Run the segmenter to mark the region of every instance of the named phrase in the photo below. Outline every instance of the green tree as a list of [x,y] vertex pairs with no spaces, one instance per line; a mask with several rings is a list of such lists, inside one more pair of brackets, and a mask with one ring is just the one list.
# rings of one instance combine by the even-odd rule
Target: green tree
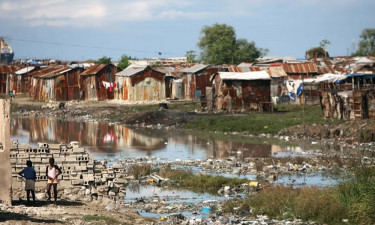
[[360,36],[361,39],[358,45],[359,49],[352,55],[361,56],[375,56],[375,28],[368,28],[363,30]]
[[266,55],[268,51],[268,49],[264,49],[258,48],[256,47],[255,42],[249,42],[245,39],[238,39],[236,45],[235,58],[234,62],[236,63],[247,62],[252,62],[256,60],[256,58],[257,58],[263,55]]
[[185,56],[186,56],[188,64],[189,63],[194,63],[195,61],[195,59],[196,55],[194,50],[189,50],[190,51],[187,51]]
[[325,49],[327,45],[331,44],[331,42],[329,40],[325,39],[320,42],[320,47],[324,49]]
[[98,64],[111,64],[112,62],[110,57],[103,56],[103,57],[98,59],[95,63]]
[[236,36],[234,28],[225,24],[215,24],[211,26],[204,26],[201,31],[201,35],[199,40],[197,44],[201,50],[201,57],[204,62],[210,64],[228,64],[239,63],[245,61],[252,61],[267,52],[263,50],[256,47],[254,42],[249,42],[245,39],[236,39]]
[[123,70],[129,66],[130,64],[129,59],[130,61],[131,57],[129,57],[125,54],[123,54],[119,60],[118,64],[117,66],[122,70]]
[[314,47],[306,51],[305,59],[322,58],[328,58],[329,56],[327,49],[326,50],[327,45],[331,44],[330,40],[324,39],[319,43],[319,47]]

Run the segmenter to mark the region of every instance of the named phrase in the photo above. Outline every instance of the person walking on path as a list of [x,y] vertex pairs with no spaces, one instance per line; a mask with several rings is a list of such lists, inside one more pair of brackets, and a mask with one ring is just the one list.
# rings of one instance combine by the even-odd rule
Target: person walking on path
[[54,204],[56,207],[57,201],[57,193],[58,175],[60,175],[62,173],[60,169],[57,165],[53,164],[55,163],[54,158],[50,158],[49,160],[49,164],[46,169],[46,176],[48,177],[47,186],[48,201],[52,200],[51,199],[51,188],[53,185],[54,196],[54,200],[55,200]]
[[36,173],[35,169],[32,166],[32,161],[28,160],[26,163],[27,167],[25,168],[18,174],[26,179],[25,185],[25,189],[27,193],[27,203],[29,206],[30,202],[30,193],[32,194],[33,202],[34,205],[35,203],[35,189]]

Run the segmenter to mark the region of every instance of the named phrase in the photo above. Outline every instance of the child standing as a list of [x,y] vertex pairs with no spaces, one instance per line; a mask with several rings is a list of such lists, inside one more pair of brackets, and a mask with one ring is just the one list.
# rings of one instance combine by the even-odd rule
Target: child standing
[[32,161],[28,160],[26,163],[27,167],[20,172],[18,174],[26,179],[25,188],[25,189],[27,193],[27,203],[30,204],[30,193],[32,194],[33,202],[34,205],[35,203],[35,188],[36,172],[34,168],[32,166]]
[[56,207],[57,199],[57,187],[58,181],[57,177],[62,173],[59,167],[54,164],[54,158],[50,158],[49,161],[49,166],[47,166],[46,171],[46,176],[48,177],[47,186],[48,201],[50,201],[51,197],[51,186],[53,186],[54,196],[54,200],[55,200],[54,204]]

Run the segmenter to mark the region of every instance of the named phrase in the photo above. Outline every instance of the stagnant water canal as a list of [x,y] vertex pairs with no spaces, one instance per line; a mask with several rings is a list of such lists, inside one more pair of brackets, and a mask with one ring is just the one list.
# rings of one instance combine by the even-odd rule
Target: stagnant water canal
[[[121,125],[95,121],[87,122],[71,121],[46,118],[12,118],[11,123],[11,133],[12,139],[17,139],[21,143],[28,143],[36,146],[38,142],[59,143],[68,143],[72,141],[76,141],[97,159],[101,160],[105,159],[113,163],[122,158],[128,158],[151,157],[160,160],[168,160],[173,161],[198,159],[203,160],[210,158],[214,159],[239,158],[246,158],[291,157],[318,154],[323,150],[316,147],[305,147],[284,143],[272,144],[266,139],[242,137],[236,138],[226,135],[198,134],[189,134],[176,130],[168,131],[161,129],[131,128]],[[322,186],[332,185],[337,181],[322,173],[302,175],[295,174],[281,177],[275,182],[287,184],[291,182]],[[156,190],[159,196],[164,197],[171,196],[190,197],[187,201],[191,202],[215,198],[218,198],[207,193],[198,194],[187,191],[173,190]],[[142,197],[146,198],[151,197],[155,194],[155,187],[145,186],[147,187],[128,189],[125,201],[131,202],[136,198]],[[223,174],[219,173],[214,175],[233,176],[240,176],[233,174]],[[252,179],[256,179],[255,175],[243,176]],[[326,150],[324,151],[341,151],[337,149]],[[194,170],[200,168],[190,168]]]

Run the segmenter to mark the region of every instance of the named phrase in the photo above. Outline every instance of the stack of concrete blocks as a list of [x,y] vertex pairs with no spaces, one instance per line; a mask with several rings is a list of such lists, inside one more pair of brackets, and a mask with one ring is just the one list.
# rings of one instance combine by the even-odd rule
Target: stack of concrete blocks
[[26,165],[27,160],[31,160],[37,173],[37,178],[36,187],[45,187],[47,179],[46,173],[46,169],[49,164],[49,158],[55,158],[55,164],[61,168],[62,172],[60,176],[59,186],[63,188],[79,188],[84,194],[99,197],[105,197],[117,200],[125,197],[126,192],[125,187],[127,180],[123,178],[125,170],[120,163],[108,169],[101,161],[95,161],[93,155],[88,154],[86,150],[80,147],[78,142],[72,142],[69,144],[56,144],[38,143],[37,147],[31,146],[27,144],[19,144],[18,141],[12,141],[10,155],[12,167],[13,187],[23,187],[25,181],[18,174]]

